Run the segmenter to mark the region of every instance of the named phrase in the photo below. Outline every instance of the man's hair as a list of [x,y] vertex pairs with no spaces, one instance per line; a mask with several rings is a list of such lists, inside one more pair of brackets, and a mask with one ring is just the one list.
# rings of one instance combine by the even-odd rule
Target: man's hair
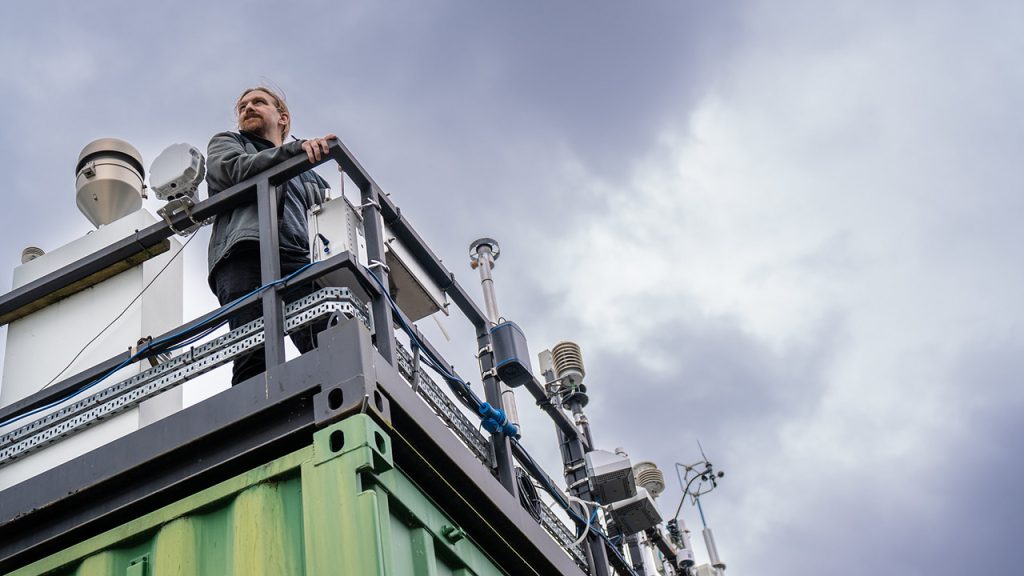
[[238,112],[238,105],[245,96],[254,91],[262,91],[266,93],[273,99],[274,105],[279,113],[287,115],[284,126],[281,129],[281,138],[283,142],[290,132],[291,122],[291,116],[286,101],[273,90],[265,86],[261,86],[252,87],[245,89],[237,99],[235,105],[236,116]]

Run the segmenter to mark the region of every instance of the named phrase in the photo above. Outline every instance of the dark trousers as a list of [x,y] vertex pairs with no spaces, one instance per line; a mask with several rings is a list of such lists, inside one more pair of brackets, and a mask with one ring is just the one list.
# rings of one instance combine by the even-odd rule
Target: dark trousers
[[[211,279],[217,298],[222,306],[248,294],[262,285],[258,245],[238,247],[217,265],[211,275]],[[266,372],[265,351],[261,349],[240,356],[234,360],[231,384],[235,385],[251,377]],[[300,353],[306,353],[316,346],[318,333],[327,327],[327,319],[322,319],[290,334],[290,338]],[[237,312],[229,318],[229,326],[233,330],[254,320],[262,317],[262,303],[257,303]],[[283,294],[285,304],[298,300],[312,293],[316,288],[313,284],[294,287]],[[305,262],[282,259],[281,264],[282,278],[303,266]]]

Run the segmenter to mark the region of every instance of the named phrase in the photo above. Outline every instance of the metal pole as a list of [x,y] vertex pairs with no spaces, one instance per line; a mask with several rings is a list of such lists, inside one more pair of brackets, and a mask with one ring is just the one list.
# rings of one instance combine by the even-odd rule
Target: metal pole
[[718,574],[724,573],[726,566],[720,559],[712,531],[709,527],[705,526],[702,532],[704,538],[707,551],[709,556],[710,564],[714,567]]
[[478,268],[480,272],[482,289],[484,297],[486,310],[489,321],[493,324],[497,324],[500,317],[497,306],[493,280],[491,272],[493,268],[495,257],[491,245],[485,244],[477,244],[476,249]]
[[[498,242],[488,238],[481,238],[472,243],[470,249],[471,266],[480,270],[482,286],[488,318],[488,325],[479,327],[477,332],[478,352],[478,359],[487,402],[502,407],[509,421],[514,424],[518,424],[518,417],[513,396],[506,396],[507,387],[496,378],[492,344],[489,328],[496,325],[499,317],[491,272],[495,260],[499,254]],[[492,437],[492,444],[494,448],[498,478],[508,491],[516,497],[518,493],[509,438],[495,433]]]
[[[491,342],[489,331],[484,327],[480,327],[477,333],[477,340],[479,352],[479,362],[486,401],[493,406],[501,404],[500,383],[494,374],[494,368],[493,353],[489,351]],[[495,467],[499,481],[514,498],[518,499],[518,488],[515,475],[511,443],[507,435],[497,433],[490,435],[495,458]]]
[[[493,279],[491,272],[495,261],[500,254],[500,248],[496,241],[489,238],[481,238],[471,243],[471,264],[479,270],[487,315],[491,326],[497,325],[500,318],[497,305]],[[500,385],[502,406],[510,422],[518,425],[519,421],[517,407],[515,401],[514,392],[503,383]]]
[[644,560],[644,553],[640,543],[640,533],[626,535],[625,540],[629,552],[629,556],[632,568],[637,574],[646,576],[648,574]]
[[[367,254],[371,269],[381,281],[385,292],[389,286],[389,272],[386,266],[384,228],[379,209],[380,195],[378,190],[370,184],[360,189],[361,194],[362,208],[361,212],[366,239]],[[395,338],[393,328],[394,322],[391,309],[385,293],[373,297],[371,307],[374,318],[374,340],[378,351],[389,364],[394,364]]]
[[[556,427],[564,469],[564,476],[569,487],[568,492],[574,496],[589,501],[593,500],[587,477],[584,458],[585,452],[583,441],[584,436],[580,434],[573,438]],[[590,565],[590,575],[595,576],[606,576],[610,574],[608,554],[603,542],[597,535],[591,533],[587,541],[587,558]],[[552,368],[545,368],[542,360],[542,368],[545,381],[550,382],[556,378]]]
[[[277,207],[279,203],[278,186],[271,186],[268,179],[264,178],[257,183],[258,216],[260,233],[261,282],[265,285],[281,278],[278,218]],[[262,302],[265,331],[264,351],[266,362],[265,369],[269,371],[285,361],[283,315],[281,293],[275,289],[270,289],[263,292]]]

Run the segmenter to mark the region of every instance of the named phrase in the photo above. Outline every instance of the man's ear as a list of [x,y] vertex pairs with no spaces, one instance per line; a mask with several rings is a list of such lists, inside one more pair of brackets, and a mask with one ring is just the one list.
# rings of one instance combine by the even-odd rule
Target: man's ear
[[287,124],[290,118],[289,114],[286,112],[280,112],[279,115],[279,125],[282,126],[288,125]]

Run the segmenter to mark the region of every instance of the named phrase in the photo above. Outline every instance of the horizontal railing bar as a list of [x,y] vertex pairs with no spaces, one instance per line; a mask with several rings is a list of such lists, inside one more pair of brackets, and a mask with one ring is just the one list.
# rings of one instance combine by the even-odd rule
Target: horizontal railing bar
[[[0,409],[0,422],[16,417],[66,396],[79,388],[112,370],[129,358],[130,354],[126,351],[113,358],[96,365],[29,396]],[[371,294],[379,293],[379,289],[349,252],[342,252],[325,260],[315,263],[293,277],[282,285],[281,289],[285,290],[289,287],[301,285],[310,282],[323,275],[342,268],[347,268],[352,271],[360,285]],[[209,327],[222,319],[217,317],[219,309],[203,315],[185,324],[154,338],[159,340],[177,333],[200,331]],[[252,294],[236,305],[235,310],[241,310],[260,301],[260,294]]]

